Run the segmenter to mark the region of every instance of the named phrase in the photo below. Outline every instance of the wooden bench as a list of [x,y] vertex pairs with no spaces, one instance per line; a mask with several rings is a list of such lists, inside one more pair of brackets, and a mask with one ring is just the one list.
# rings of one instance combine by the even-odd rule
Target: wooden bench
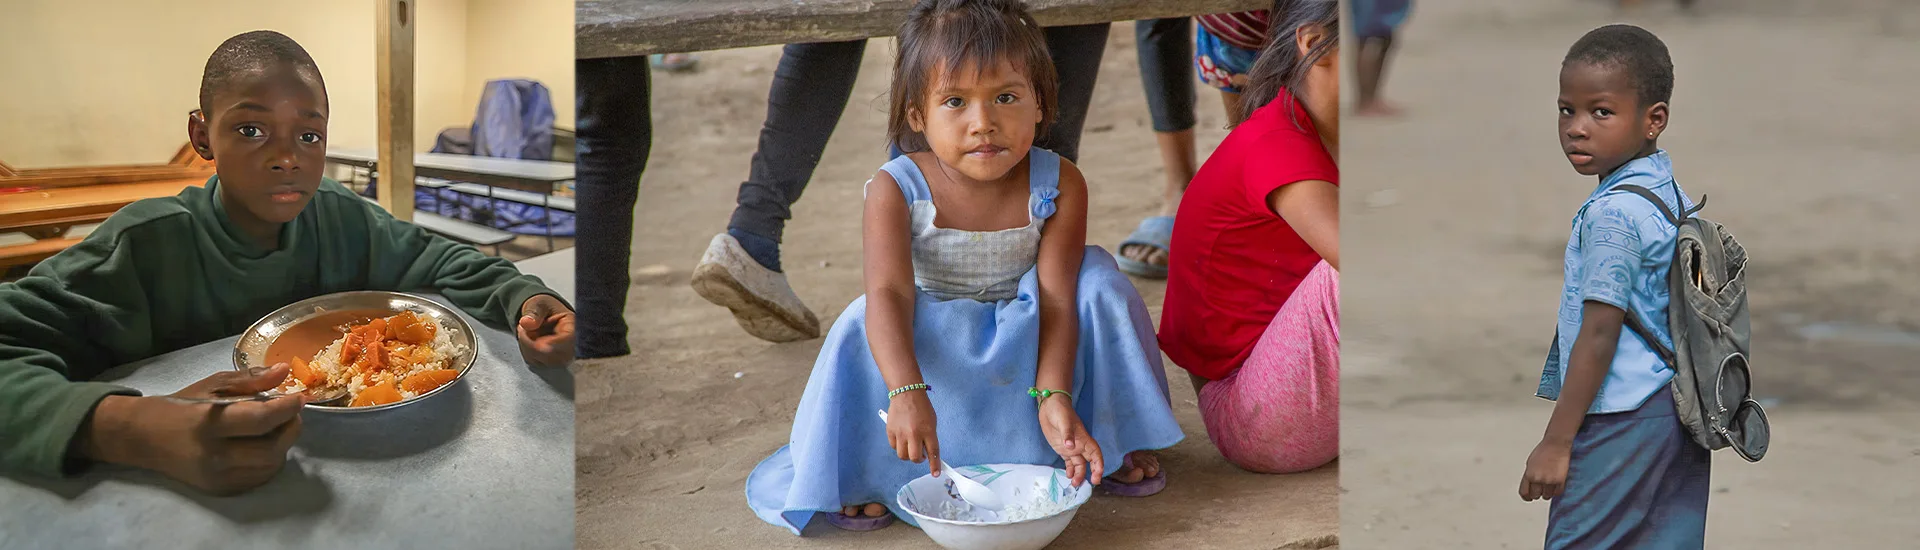
[[212,168],[180,165],[124,166],[30,170],[16,170],[1,164],[7,175],[0,175],[0,188],[25,187],[29,190],[0,193],[0,233],[23,232],[38,240],[21,244],[0,246],[0,269],[38,262],[81,240],[64,236],[68,228],[77,225],[102,222],[122,208],[139,200],[177,195],[185,188],[203,185]]
[[[576,57],[583,59],[701,51],[767,45],[851,40],[893,35],[915,1],[909,0],[580,0],[576,2]],[[1026,0],[1032,15],[1043,26],[1061,26],[1270,9],[1272,0]]]
[[500,188],[465,182],[456,182],[438,178],[416,177],[415,186],[420,188],[435,189],[449,189],[465,194],[485,198],[491,192],[493,198],[528,205],[545,207],[560,211],[575,212],[577,203],[573,198],[540,194],[508,188]]
[[33,264],[46,259],[80,242],[82,238],[71,238],[59,237],[41,239],[28,243],[16,245],[0,246],[0,271],[17,266]]
[[[514,240],[518,236],[512,233],[423,211],[415,211],[412,223],[430,231],[464,243],[480,246],[495,246],[498,254],[497,245]],[[366,201],[378,204],[374,199],[362,197]]]
[[413,223],[429,230],[459,241],[471,244],[496,246],[513,240],[517,236],[512,233],[426,212],[416,211]]
[[43,229],[53,229],[103,221],[122,208],[138,200],[178,195],[185,188],[203,185],[206,180],[199,178],[179,179],[52,188],[0,194],[0,232],[31,231]]
[[30,187],[43,189],[181,179],[198,179],[203,181],[214,174],[215,168],[212,162],[200,158],[187,143],[166,164],[134,165],[118,165],[37,169],[16,169],[0,161],[0,188]]
[[491,198],[534,206],[539,206],[567,212],[575,212],[576,202],[571,198],[546,195],[507,188],[492,188],[481,184],[448,182],[442,180],[436,185],[429,182],[423,177],[415,184],[422,187],[450,189],[465,194],[486,198],[491,191]]

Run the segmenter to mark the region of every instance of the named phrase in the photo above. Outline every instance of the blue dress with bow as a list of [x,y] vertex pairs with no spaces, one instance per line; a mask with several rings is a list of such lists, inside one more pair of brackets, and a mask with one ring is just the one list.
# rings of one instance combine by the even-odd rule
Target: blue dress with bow
[[[900,156],[884,166],[911,205],[916,296],[913,313],[913,348],[935,412],[942,459],[956,467],[990,463],[1062,464],[1040,430],[1036,402],[1026,391],[1035,384],[1040,328],[1036,258],[1040,227],[1055,211],[1060,158],[1048,150],[1033,148],[1030,154],[1030,226],[1002,231],[974,232],[934,227],[932,197],[923,174],[908,156]],[[756,466],[745,484],[749,506],[761,519],[799,534],[820,512],[837,513],[845,506],[876,502],[886,504],[898,519],[917,525],[894,501],[900,487],[929,471],[927,466],[900,460],[887,444],[884,425],[875,412],[889,408],[888,388],[867,344],[865,296],[851,303],[829,330],[799,405],[789,442]],[[1170,447],[1184,437],[1171,411],[1168,384],[1149,314],[1141,297],[1107,251],[1089,245],[1080,266],[1077,293],[1079,332],[1072,391],[1074,408],[1101,449],[1107,476],[1119,470],[1125,453]]]

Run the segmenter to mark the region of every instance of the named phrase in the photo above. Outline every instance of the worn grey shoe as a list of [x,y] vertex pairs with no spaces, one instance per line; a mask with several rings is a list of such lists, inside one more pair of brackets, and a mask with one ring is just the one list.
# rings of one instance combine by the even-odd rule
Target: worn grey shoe
[[821,337],[820,321],[804,304],[790,286],[784,274],[767,269],[751,258],[735,238],[722,232],[714,237],[691,278],[691,287],[704,299],[729,309],[744,330],[755,337],[772,342],[790,342]]

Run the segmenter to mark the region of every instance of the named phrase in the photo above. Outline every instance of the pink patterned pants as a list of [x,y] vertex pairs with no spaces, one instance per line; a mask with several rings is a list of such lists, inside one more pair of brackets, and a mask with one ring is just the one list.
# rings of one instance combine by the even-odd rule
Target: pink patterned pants
[[1277,313],[1243,365],[1225,378],[1203,385],[1198,405],[1210,439],[1228,460],[1241,468],[1260,473],[1291,473],[1314,469],[1331,461],[1338,456],[1339,360],[1338,272],[1323,261],[1312,270]]

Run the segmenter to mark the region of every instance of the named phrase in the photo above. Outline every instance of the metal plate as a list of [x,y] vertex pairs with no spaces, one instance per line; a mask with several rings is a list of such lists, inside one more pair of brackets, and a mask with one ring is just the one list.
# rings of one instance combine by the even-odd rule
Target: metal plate
[[461,315],[446,306],[421,296],[387,291],[350,291],[310,298],[279,309],[249,327],[236,341],[233,353],[234,369],[243,371],[263,361],[267,351],[275,339],[288,328],[328,312],[344,310],[386,310],[395,314],[408,310],[439,323],[439,330],[447,330],[454,346],[461,350],[451,361],[458,372],[456,378],[424,394],[389,404],[362,407],[305,405],[305,410],[328,413],[362,413],[391,409],[427,399],[459,383],[473,366],[477,353],[477,342],[472,328]]

